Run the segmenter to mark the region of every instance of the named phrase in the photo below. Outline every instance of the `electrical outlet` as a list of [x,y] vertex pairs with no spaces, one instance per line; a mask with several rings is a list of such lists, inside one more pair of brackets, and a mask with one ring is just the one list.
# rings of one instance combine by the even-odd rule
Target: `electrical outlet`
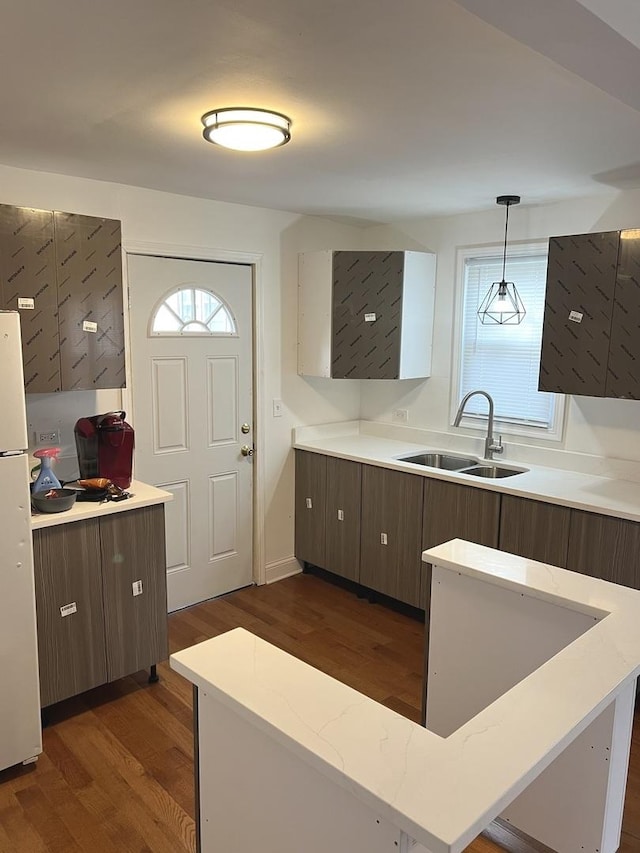
[[51,430],[34,430],[34,439],[36,444],[41,445],[60,445],[60,431],[56,428]]
[[409,419],[409,414],[407,409],[396,409],[392,411],[392,420],[397,423],[408,423]]

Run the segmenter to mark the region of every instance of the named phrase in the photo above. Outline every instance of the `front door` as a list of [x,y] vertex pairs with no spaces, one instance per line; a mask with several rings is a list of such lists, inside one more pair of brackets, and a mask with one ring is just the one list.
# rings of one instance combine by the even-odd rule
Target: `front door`
[[252,457],[244,453],[253,449],[252,334],[252,268],[246,265],[134,255],[128,255],[130,306],[132,389],[135,435],[135,478],[168,489],[175,499],[166,505],[168,602],[170,612],[252,583]]

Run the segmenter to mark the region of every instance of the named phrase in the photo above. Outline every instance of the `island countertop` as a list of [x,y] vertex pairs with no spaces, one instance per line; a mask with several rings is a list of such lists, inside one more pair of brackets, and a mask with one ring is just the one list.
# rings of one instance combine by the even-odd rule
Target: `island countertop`
[[40,513],[32,508],[31,524],[32,530],[85,520],[128,511],[157,504],[166,503],[173,500],[173,495],[168,491],[134,480],[126,491],[130,493],[131,497],[121,501],[76,501],[70,509],[59,513]]
[[[457,540],[423,553],[423,559],[455,573],[461,572],[489,583],[592,616],[594,626],[448,737],[440,737],[239,628],[171,656],[171,666],[198,687],[355,796],[434,853],[458,853],[561,752],[623,689],[627,690],[640,670],[640,640],[637,629],[640,594],[606,582]],[[576,672],[582,673],[579,690],[572,686]],[[551,713],[547,698],[557,697]]]

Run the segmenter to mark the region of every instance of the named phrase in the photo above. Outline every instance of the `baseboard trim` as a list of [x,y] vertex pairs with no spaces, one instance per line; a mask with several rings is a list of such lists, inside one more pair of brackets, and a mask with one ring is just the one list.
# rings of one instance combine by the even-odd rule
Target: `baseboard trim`
[[266,584],[270,584],[298,574],[302,571],[300,563],[294,556],[266,564],[265,580]]

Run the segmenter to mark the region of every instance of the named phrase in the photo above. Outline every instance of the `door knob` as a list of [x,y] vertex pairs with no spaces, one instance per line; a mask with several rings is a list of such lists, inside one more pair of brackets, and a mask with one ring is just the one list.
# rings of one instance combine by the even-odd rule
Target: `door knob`
[[250,431],[250,425],[247,423],[243,423],[241,427],[241,432],[244,434],[248,434]]
[[241,452],[243,456],[248,457],[253,456],[254,454],[254,450],[253,448],[248,446],[249,445],[243,445],[241,448]]

